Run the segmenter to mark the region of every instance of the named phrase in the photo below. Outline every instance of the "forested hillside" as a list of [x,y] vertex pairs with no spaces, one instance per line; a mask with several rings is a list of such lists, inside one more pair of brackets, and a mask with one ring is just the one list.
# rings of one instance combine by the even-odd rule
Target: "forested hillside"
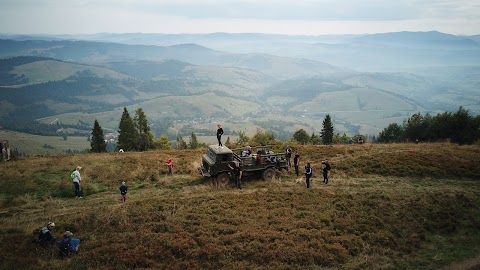
[[[265,47],[275,48],[273,44],[246,53],[227,41],[228,35],[214,35],[219,47],[231,44],[234,52],[219,51],[195,44],[175,43],[176,38],[182,41],[182,36],[160,36],[158,42],[165,38],[165,46],[123,44],[119,43],[63,40],[30,40],[24,37],[18,40],[0,40],[0,88],[0,119],[4,128],[46,135],[60,134],[53,132],[50,123],[64,125],[56,129],[71,135],[85,134],[96,118],[107,129],[116,131],[123,106],[132,111],[140,107],[145,110],[155,137],[165,134],[172,139],[178,135],[187,136],[192,132],[201,134],[215,132],[215,123],[222,123],[235,135],[242,131],[251,137],[259,129],[267,130],[282,140],[289,139],[293,133],[302,128],[310,134],[319,134],[322,120],[326,114],[331,114],[337,134],[377,136],[384,128],[393,123],[399,124],[412,115],[418,113],[435,115],[439,113],[456,111],[460,106],[476,116],[480,110],[480,98],[479,87],[480,69],[462,60],[467,53],[472,61],[478,56],[475,38],[464,37],[434,33],[395,33],[380,35],[333,37],[329,46],[322,43],[327,37],[254,36],[260,40],[277,40],[282,48],[272,49],[272,54],[265,54]],[[404,54],[404,48],[411,50],[419,64],[408,67],[408,72],[368,72],[333,66],[323,61],[317,46],[337,49],[324,59],[341,58],[349,55],[354,60],[362,56],[366,70],[379,59],[387,59]],[[256,42],[248,35],[235,36],[247,48]],[[417,54],[436,41],[435,49],[421,57]],[[187,36],[201,44],[215,45],[198,36]],[[403,64],[392,59],[391,66],[395,69]],[[376,46],[384,46],[384,50],[371,50]],[[309,54],[304,54],[306,47],[312,48]],[[438,50],[445,50],[445,55],[437,54]],[[412,61],[412,57],[405,57],[402,61]],[[287,43],[289,38],[299,43]],[[355,58],[350,50],[357,50]],[[303,58],[291,58],[294,54]],[[81,125],[81,129],[69,128]]]

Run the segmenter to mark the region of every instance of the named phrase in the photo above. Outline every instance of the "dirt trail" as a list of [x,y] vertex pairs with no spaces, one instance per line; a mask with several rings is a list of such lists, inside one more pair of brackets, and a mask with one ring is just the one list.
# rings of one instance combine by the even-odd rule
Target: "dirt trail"
[[480,269],[480,254],[479,256],[472,258],[459,262],[453,264],[449,266],[443,268],[440,270],[475,270]]

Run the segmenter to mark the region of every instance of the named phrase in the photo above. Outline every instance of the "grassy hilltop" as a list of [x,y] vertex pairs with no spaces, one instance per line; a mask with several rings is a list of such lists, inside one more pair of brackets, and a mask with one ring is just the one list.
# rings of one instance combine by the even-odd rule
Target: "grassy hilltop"
[[[11,269],[274,269],[437,269],[480,254],[480,146],[461,146],[450,144],[417,144],[368,145],[310,146],[300,147],[301,165],[311,162],[314,168],[313,189],[307,190],[302,177],[296,177],[292,171],[279,173],[274,181],[245,179],[242,191],[229,187],[216,187],[198,175],[196,168],[200,163],[203,149],[196,150],[45,156],[33,157],[0,164],[0,269]],[[71,230],[82,241],[79,254],[63,260],[58,259],[53,249],[44,249],[30,244],[31,231],[49,221],[55,221],[57,237],[65,230]],[[73,199],[73,188],[69,174],[77,164],[82,166],[84,197],[81,201]],[[328,157],[332,164],[331,181],[326,187],[321,181],[320,161]],[[118,189],[122,180],[127,182],[129,189],[127,201],[121,204]],[[165,161],[170,156],[174,161],[174,177],[167,177]]]

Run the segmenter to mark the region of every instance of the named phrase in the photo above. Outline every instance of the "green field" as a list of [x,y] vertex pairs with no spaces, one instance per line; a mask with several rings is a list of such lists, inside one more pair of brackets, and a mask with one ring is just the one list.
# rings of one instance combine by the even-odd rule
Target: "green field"
[[43,61],[38,61],[18,66],[11,73],[19,75],[24,74],[31,84],[62,80],[74,75],[78,72],[88,70],[100,77],[108,77],[114,79],[127,79],[129,76],[110,70],[103,68],[96,67],[52,60],[47,60]]
[[16,132],[0,130],[0,139],[9,141],[11,149],[18,149],[18,151],[27,155],[40,155],[57,153],[62,153],[67,150],[85,151],[86,149],[90,149],[90,142],[88,142],[86,137],[79,137],[67,136],[67,140],[64,140],[62,136],[42,136]]

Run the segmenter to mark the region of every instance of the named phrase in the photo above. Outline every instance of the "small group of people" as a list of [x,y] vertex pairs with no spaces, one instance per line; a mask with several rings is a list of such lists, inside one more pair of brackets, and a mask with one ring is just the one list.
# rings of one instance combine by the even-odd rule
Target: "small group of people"
[[[329,180],[329,175],[331,168],[330,164],[328,160],[329,159],[326,159],[320,163],[322,164],[323,180],[324,184],[327,185]],[[310,179],[313,174],[313,170],[310,163],[307,163],[306,167],[305,165],[306,186],[308,188],[310,188]]]
[[287,145],[285,152],[285,156],[289,167],[292,167],[291,158],[293,153],[294,153],[293,164],[295,171],[296,176],[299,176],[299,172],[300,156],[298,152],[299,151],[296,151],[294,152],[290,145]]
[[36,240],[41,246],[45,247],[49,246],[53,246],[56,242],[59,256],[63,258],[68,256],[72,254],[78,253],[79,243],[80,245],[80,239],[76,238],[73,238],[73,233],[67,229],[63,234],[63,236],[61,240],[56,241],[55,235],[53,231],[55,227],[55,222],[48,222],[47,225],[39,229],[38,232],[35,229],[34,233],[38,234]]
[[[296,176],[299,176],[299,172],[300,156],[298,152],[299,151],[293,151],[293,149],[288,144],[285,150],[285,154],[287,161],[288,166],[291,167],[291,158],[293,153],[294,153],[293,164],[295,171]],[[325,159],[325,160],[321,162],[322,166],[322,168],[323,180],[324,184],[328,184],[329,178],[329,173],[331,169],[330,163],[329,163],[328,159]],[[306,186],[308,188],[310,188],[310,179],[313,174],[313,168],[312,168],[310,163],[306,163],[308,164],[305,166]]]

